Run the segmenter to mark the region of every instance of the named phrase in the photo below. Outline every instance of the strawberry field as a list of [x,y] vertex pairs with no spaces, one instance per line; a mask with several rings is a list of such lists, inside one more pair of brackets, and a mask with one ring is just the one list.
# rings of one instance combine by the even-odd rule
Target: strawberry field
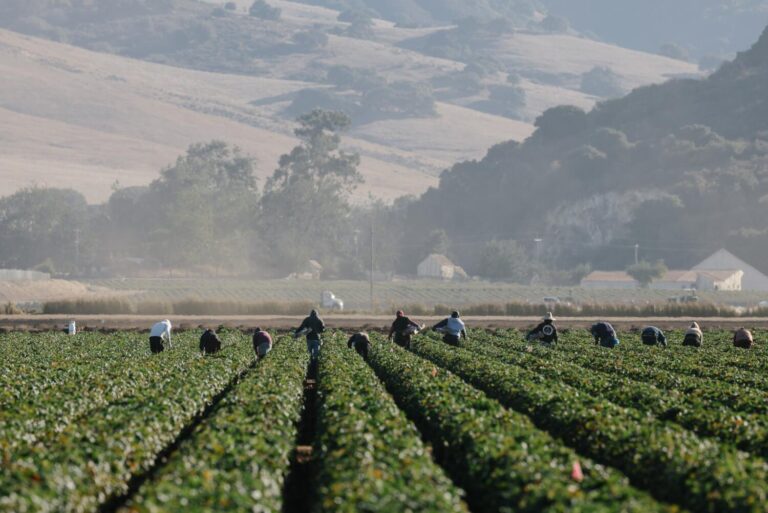
[[347,334],[328,334],[318,362],[310,362],[304,341],[278,334],[273,352],[261,360],[255,360],[248,333],[223,331],[224,350],[205,357],[198,352],[199,332],[175,334],[173,348],[151,356],[145,334],[88,332],[69,337],[60,333],[8,333],[0,335],[3,358],[0,368],[0,512],[307,512],[751,512],[768,512],[768,352],[766,331],[755,330],[757,346],[749,351],[732,347],[728,331],[706,331],[703,349],[681,347],[682,333],[668,332],[669,348],[643,346],[637,332],[620,333],[621,344],[615,351],[596,347],[586,331],[564,331],[556,348],[525,344],[518,330],[474,330],[460,348],[446,346],[434,332],[418,335],[409,351],[393,345],[381,333],[371,333],[373,344],[367,361],[346,345]]

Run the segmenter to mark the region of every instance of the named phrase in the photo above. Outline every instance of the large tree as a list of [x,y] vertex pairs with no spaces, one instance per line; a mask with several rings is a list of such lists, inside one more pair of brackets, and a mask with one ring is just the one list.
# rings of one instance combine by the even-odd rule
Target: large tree
[[[166,265],[186,267],[193,265],[229,266],[244,265],[248,259],[249,243],[252,238],[253,219],[257,212],[258,200],[253,158],[243,155],[239,149],[217,140],[208,143],[192,145],[186,154],[161,172],[161,177],[152,183],[142,199],[128,198],[132,204],[142,209],[137,218],[149,253]],[[126,202],[112,202],[117,206]]]
[[0,267],[28,269],[47,261],[57,270],[70,272],[75,271],[79,258],[80,243],[87,235],[85,230],[88,220],[88,208],[85,198],[78,192],[68,189],[42,188],[35,187],[22,190],[10,196],[0,199]]
[[666,274],[668,270],[665,264],[661,261],[657,261],[656,263],[652,263],[645,261],[641,261],[627,268],[627,273],[639,283],[644,288],[648,288],[655,279],[660,279]]
[[350,238],[349,223],[350,206],[348,200],[349,193],[363,180],[357,169],[360,162],[359,155],[342,151],[340,134],[350,126],[351,120],[342,113],[316,110],[299,118],[295,135],[302,141],[291,152],[281,157],[278,168],[267,182],[261,203],[262,213],[260,226],[263,239],[257,246],[256,257],[265,258],[276,269],[283,272],[297,271],[310,257],[319,260],[326,266],[333,264],[341,250],[341,244]]

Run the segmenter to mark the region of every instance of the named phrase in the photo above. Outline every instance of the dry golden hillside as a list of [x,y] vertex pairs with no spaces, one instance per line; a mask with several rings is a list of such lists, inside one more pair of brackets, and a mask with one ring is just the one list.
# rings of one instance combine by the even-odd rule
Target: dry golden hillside
[[[395,27],[392,23],[375,20],[373,41],[330,34],[327,45],[314,51],[255,57],[251,64],[264,72],[257,76],[199,71],[118,56],[0,30],[0,187],[0,196],[30,185],[69,187],[82,191],[91,203],[106,200],[116,182],[123,186],[147,184],[191,144],[217,138],[239,146],[257,159],[257,171],[262,180],[272,172],[280,155],[296,144],[291,121],[285,114],[294,92],[330,87],[314,81],[308,70],[321,70],[338,64],[374,70],[389,81],[405,80],[425,84],[437,77],[462,70],[464,63],[425,55],[396,45],[406,40],[427,36],[441,28],[411,29]],[[376,120],[357,124],[345,138],[345,149],[360,152],[366,184],[357,191],[358,199],[371,194],[389,200],[404,194],[419,194],[436,183],[440,172],[458,161],[481,157],[490,146],[505,140],[524,140],[533,130],[533,124],[475,110],[474,105],[485,100],[483,96],[438,100],[435,117]],[[548,108],[565,102],[588,108],[598,99],[578,91],[577,76],[597,64],[618,70],[627,89],[696,71],[693,65],[569,36],[516,34],[498,40],[494,52],[508,69],[530,71],[519,84],[528,98],[521,116],[529,121]],[[343,28],[336,11],[283,0],[271,2],[282,9],[281,22],[263,27],[264,34],[280,34],[312,27]],[[530,73],[559,77],[555,82],[532,79]],[[237,15],[244,16],[250,0],[241,0]],[[501,74],[486,78],[492,84],[506,80]]]

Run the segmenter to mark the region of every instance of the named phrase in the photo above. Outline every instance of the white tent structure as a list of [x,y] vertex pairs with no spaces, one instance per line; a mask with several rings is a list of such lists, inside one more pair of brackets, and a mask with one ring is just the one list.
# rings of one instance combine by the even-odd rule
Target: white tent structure
[[757,268],[742,260],[726,249],[721,249],[694,267],[693,270],[706,271],[723,271],[737,269],[743,271],[742,284],[741,289],[745,291],[768,291],[768,276]]

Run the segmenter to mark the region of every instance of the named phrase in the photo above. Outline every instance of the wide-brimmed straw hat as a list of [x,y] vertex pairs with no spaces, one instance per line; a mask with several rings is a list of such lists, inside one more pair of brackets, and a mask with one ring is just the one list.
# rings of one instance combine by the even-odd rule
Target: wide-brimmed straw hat
[[550,312],[548,312],[543,318],[544,321],[554,321],[556,320],[552,313]]

